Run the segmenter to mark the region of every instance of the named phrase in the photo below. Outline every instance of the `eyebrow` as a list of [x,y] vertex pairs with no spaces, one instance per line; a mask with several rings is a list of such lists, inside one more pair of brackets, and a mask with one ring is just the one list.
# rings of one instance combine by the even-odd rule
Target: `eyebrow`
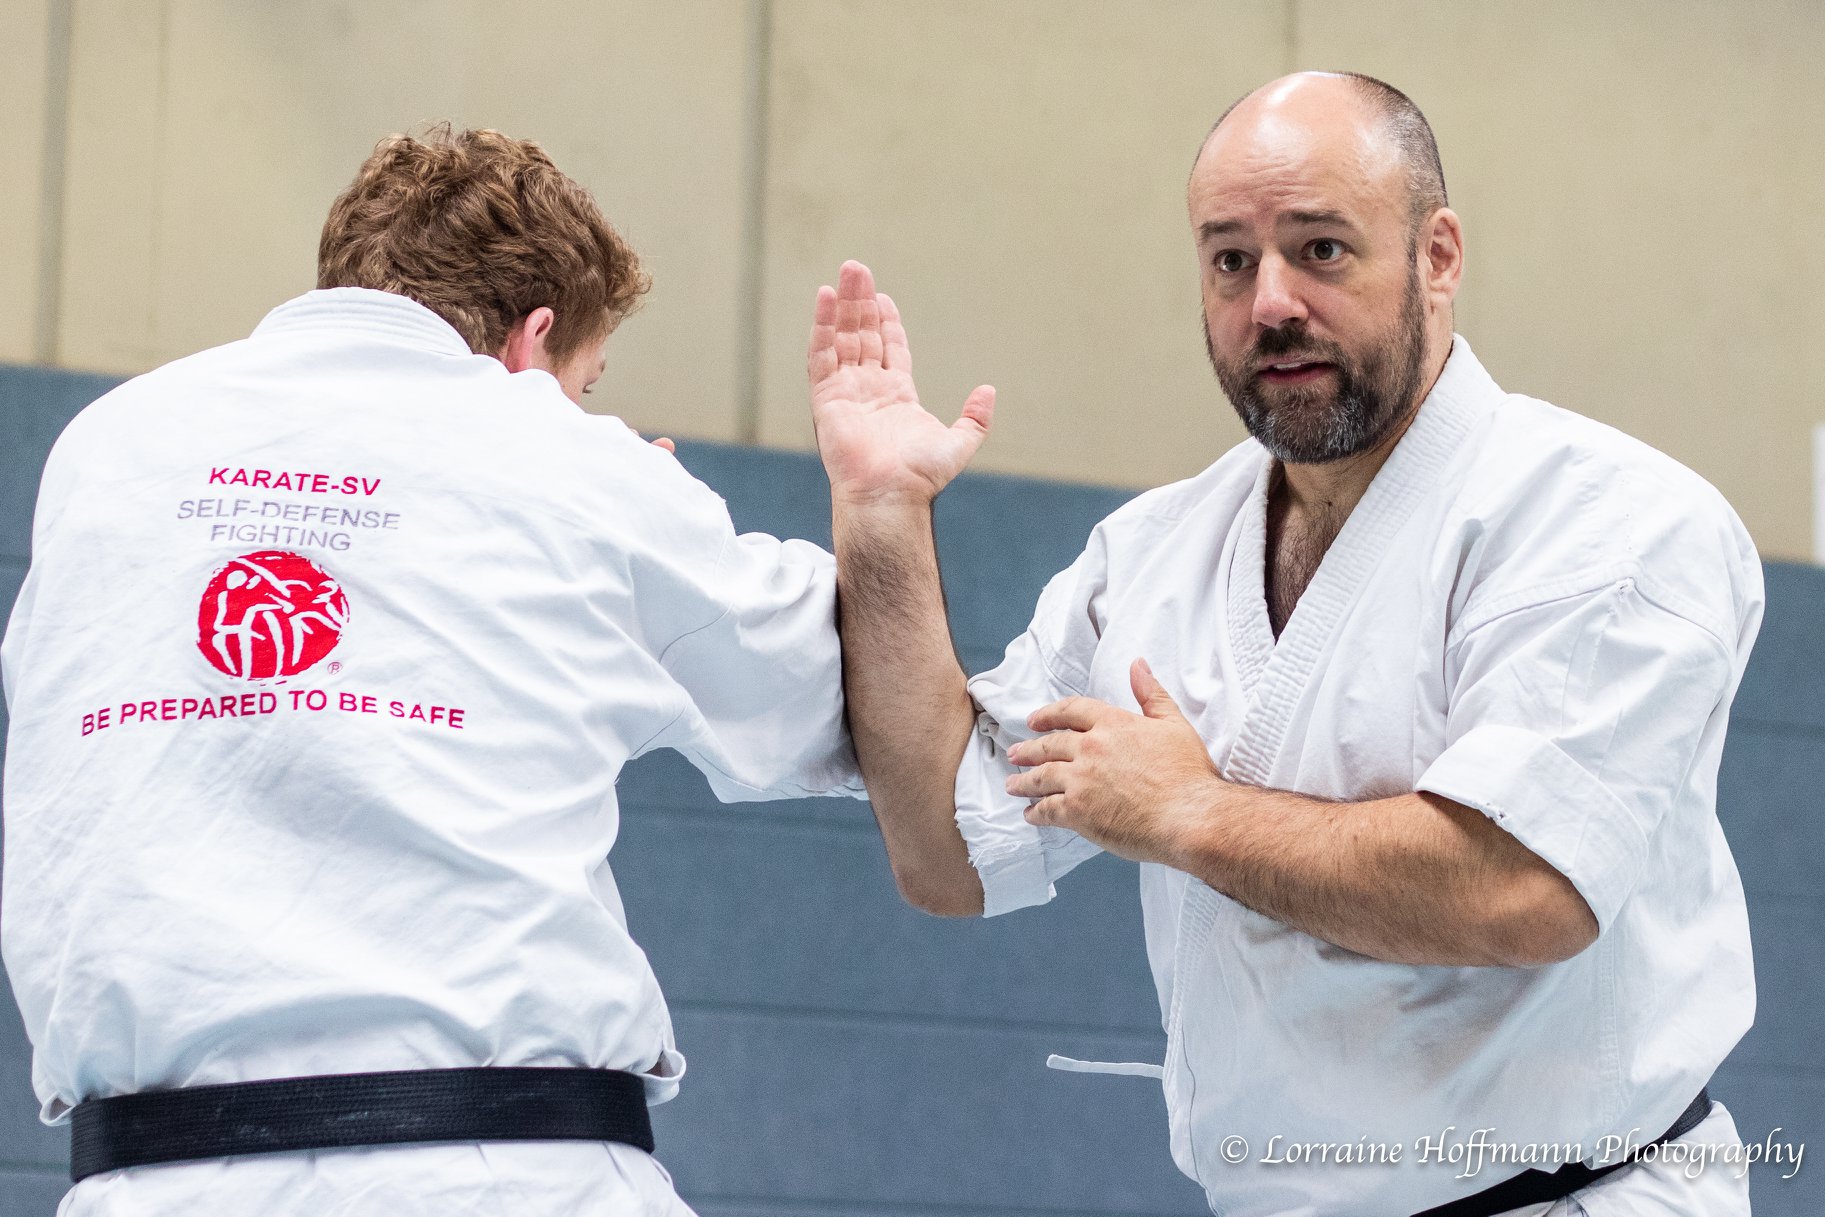
[[[1284,213],[1284,217],[1301,226],[1332,225],[1355,229],[1356,225],[1345,215],[1337,210],[1295,210]],[[1199,241],[1230,235],[1244,228],[1243,222],[1236,219],[1208,221],[1201,225],[1199,231]]]

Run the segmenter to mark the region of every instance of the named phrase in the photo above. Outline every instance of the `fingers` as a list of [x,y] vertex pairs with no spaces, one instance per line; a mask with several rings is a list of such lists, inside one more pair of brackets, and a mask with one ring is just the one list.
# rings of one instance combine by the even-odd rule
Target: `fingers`
[[863,264],[850,259],[841,266],[836,303],[836,347],[840,364],[854,365],[868,361],[880,363],[879,313],[872,274]]
[[877,304],[880,312],[883,346],[883,365],[889,369],[911,373],[911,358],[906,332],[897,306],[890,296],[884,293],[877,293]]
[[1075,732],[1058,732],[1015,744],[1007,750],[1008,759],[1015,764],[1025,766],[1035,766],[1050,761],[1072,761],[1079,756],[1083,735]]
[[819,287],[807,357],[807,373],[814,384],[844,365],[873,365],[902,370],[910,369],[910,356],[898,311],[886,297],[876,293],[872,274],[866,266],[851,259],[841,266],[837,288]]
[[1064,793],[1069,768],[1068,764],[1061,762],[1050,762],[1031,769],[1010,775],[1004,784],[1007,793],[1016,797],[1037,798]]
[[878,298],[871,294],[867,299],[857,302],[858,315],[859,361],[864,366],[884,366],[884,347]]
[[651,441],[652,445],[672,454],[676,454],[676,445],[674,440],[668,437],[658,437]]
[[827,284],[818,288],[807,354],[807,371],[810,380],[814,385],[835,372],[839,366],[835,343],[837,307],[837,292]]
[[1051,795],[1031,803],[1024,811],[1024,817],[1028,823],[1038,826],[1056,826],[1064,824],[1066,809],[1064,795]]
[[1088,731],[1107,713],[1120,713],[1103,701],[1081,696],[1061,700],[1041,708],[1028,717],[1027,724],[1033,731],[1044,732],[1063,730]]
[[872,299],[872,281],[865,268],[852,261],[842,264],[836,298],[835,346],[839,365],[856,365],[860,363],[861,351],[861,310],[860,303],[863,283],[867,283],[869,299]]

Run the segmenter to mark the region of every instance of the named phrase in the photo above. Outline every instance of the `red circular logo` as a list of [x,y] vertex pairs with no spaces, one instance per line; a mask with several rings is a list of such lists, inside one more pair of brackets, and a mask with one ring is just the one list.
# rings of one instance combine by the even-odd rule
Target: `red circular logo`
[[324,658],[337,645],[348,616],[347,600],[339,582],[311,561],[293,552],[263,551],[238,557],[215,572],[204,591],[198,614],[198,647],[206,659],[225,675],[251,680],[287,677],[303,672]]

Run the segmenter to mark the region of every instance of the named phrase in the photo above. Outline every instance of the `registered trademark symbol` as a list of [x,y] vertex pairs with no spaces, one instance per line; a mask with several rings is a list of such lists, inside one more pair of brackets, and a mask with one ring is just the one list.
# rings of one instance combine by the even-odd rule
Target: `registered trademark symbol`
[[339,661],[332,661],[328,667],[328,671],[332,674],[339,673],[343,667]]

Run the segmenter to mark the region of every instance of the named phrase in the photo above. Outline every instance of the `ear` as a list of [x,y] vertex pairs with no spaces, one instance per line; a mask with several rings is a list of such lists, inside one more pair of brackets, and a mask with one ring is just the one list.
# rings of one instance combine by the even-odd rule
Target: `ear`
[[1449,208],[1439,208],[1423,225],[1418,241],[1419,269],[1426,292],[1438,303],[1447,306],[1455,299],[1464,264],[1464,248],[1462,227],[1458,215]]
[[502,347],[497,356],[509,372],[515,373],[531,369],[554,370],[545,345],[555,321],[555,314],[550,307],[541,306],[517,321],[509,331]]

